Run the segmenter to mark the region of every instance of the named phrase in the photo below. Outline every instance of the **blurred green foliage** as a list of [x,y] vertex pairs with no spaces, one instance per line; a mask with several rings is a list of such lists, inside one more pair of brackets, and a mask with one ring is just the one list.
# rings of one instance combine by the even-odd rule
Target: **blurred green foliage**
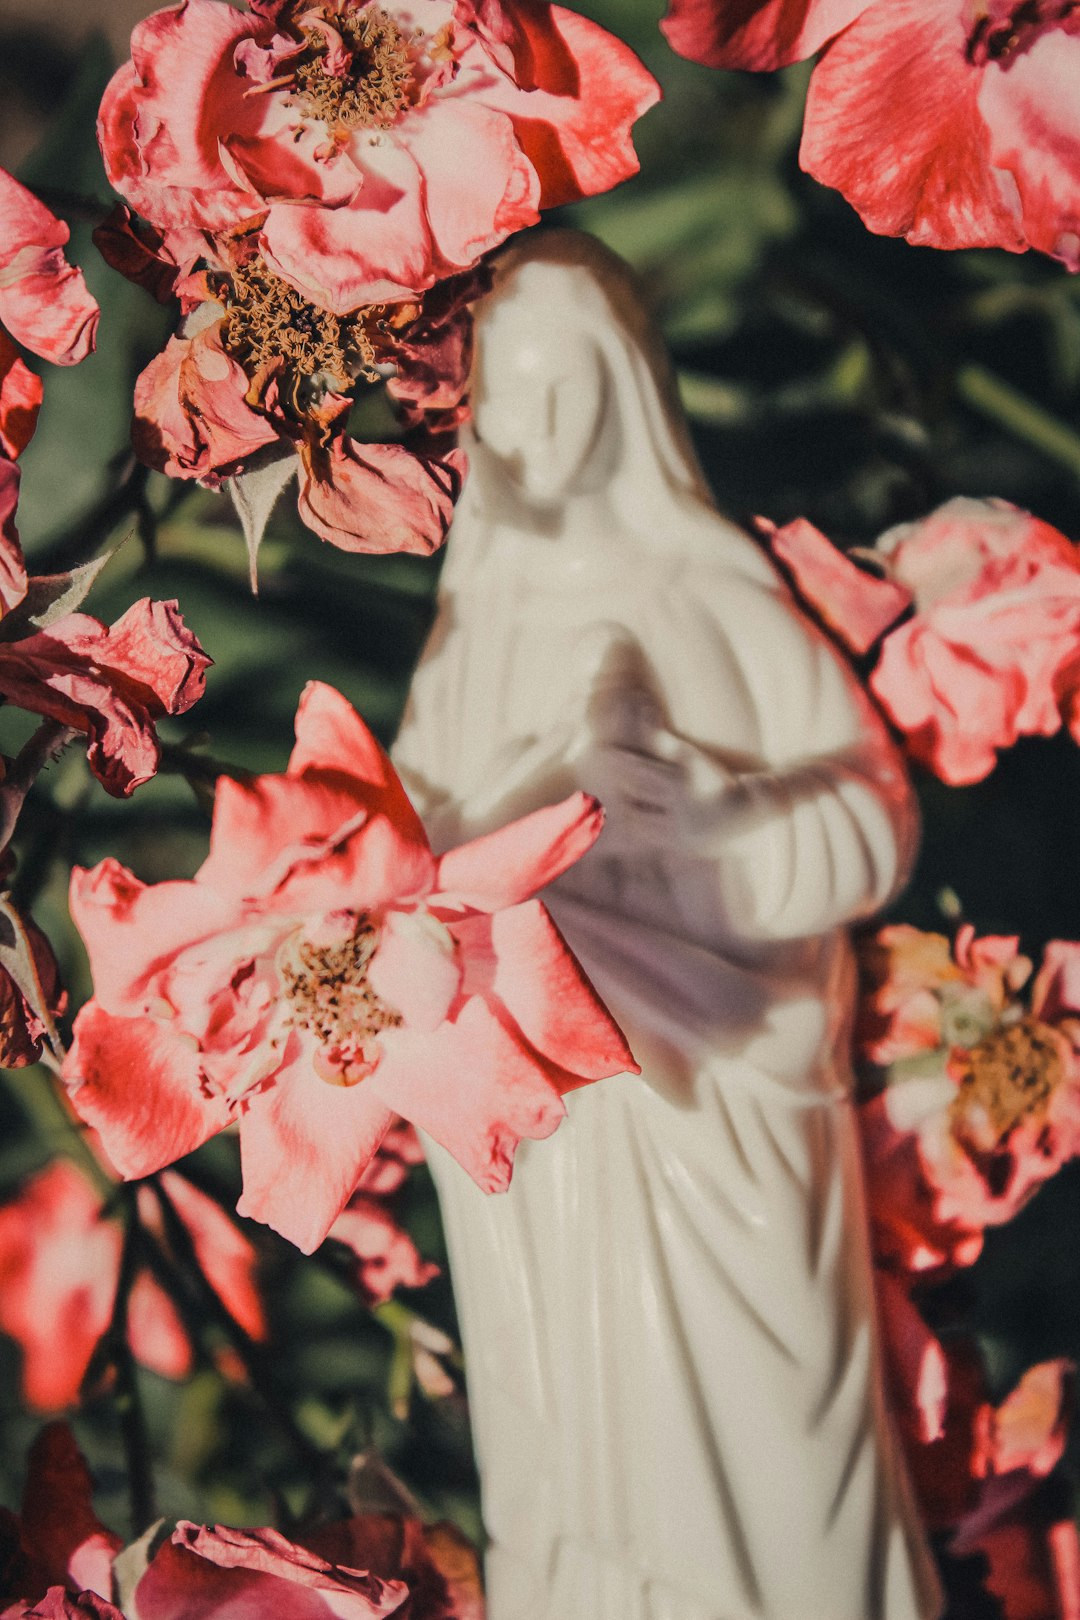
[[[672,345],[701,460],[721,506],[737,518],[808,516],[842,543],[869,544],[888,524],[920,515],[953,493],[1006,496],[1080,539],[1080,283],[1051,262],[1001,253],[941,254],[870,236],[841,198],[811,183],[796,164],[806,70],[765,77],[711,73],[673,57],[656,28],[657,9],[638,0],[591,0],[583,9],[634,45],[661,79],[667,98],[640,127],[641,175],[614,193],[567,212],[634,263]],[[385,740],[392,736],[432,609],[438,561],[357,559],[334,551],[300,528],[287,496],[277,509],[260,560],[260,597],[249,594],[244,544],[225,498],[150,477],[147,498],[155,522],[114,521],[109,499],[125,477],[131,382],[168,331],[169,315],[97,261],[78,217],[72,247],[103,307],[98,355],[72,372],[49,368],[39,436],[26,455],[20,522],[27,552],[41,567],[94,541],[121,545],[87,606],[108,621],[138,595],[174,597],[214,660],[204,702],[161,735],[235,765],[278,770],[286,760],[297,695],[309,677],[340,686]],[[313,1443],[341,1455],[378,1445],[427,1509],[450,1514],[474,1534],[479,1525],[463,1400],[433,1403],[416,1392],[393,1413],[387,1383],[402,1372],[400,1329],[365,1312],[332,1264],[301,1260],[265,1232],[249,1228],[260,1249],[275,1326],[274,1390]],[[926,836],[917,875],[895,914],[927,928],[950,927],[940,899],[947,889],[980,931],[1020,932],[1030,952],[1052,937],[1080,937],[1080,750],[1061,739],[1018,745],[984,784],[959,791],[922,778]],[[148,880],[191,873],[206,851],[207,798],[169,769],[123,804],[106,798],[74,749],[39,783],[19,828],[17,891],[55,942],[76,1006],[88,988],[84,963],[65,911],[68,868],[113,853]],[[205,1356],[199,1374],[184,1387],[143,1375],[164,1512],[244,1523],[305,1511],[305,1467],[250,1391],[222,1379]],[[985,1256],[942,1306],[974,1315],[1001,1391],[1034,1359],[1080,1352],[1080,1172],[1064,1171],[1007,1230],[989,1235]],[[61,213],[70,193],[104,201],[106,187],[93,142],[94,109],[109,67],[101,48],[86,52],[77,84],[23,178],[49,193]],[[43,1076],[22,1072],[0,1091],[0,1195],[52,1150],[29,1096]],[[25,1442],[36,1425],[18,1406],[16,1349],[0,1343],[0,1494],[17,1496]],[[100,1475],[104,1510],[124,1528],[122,1458],[110,1401],[95,1400],[76,1425]],[[228,1203],[236,1196],[235,1144],[219,1138],[198,1156],[191,1173]],[[406,1192],[407,1218],[426,1255],[443,1258],[434,1198],[422,1172]],[[414,1302],[428,1320],[454,1332],[452,1301],[445,1276]],[[0,748],[18,734],[18,717],[0,716]]]

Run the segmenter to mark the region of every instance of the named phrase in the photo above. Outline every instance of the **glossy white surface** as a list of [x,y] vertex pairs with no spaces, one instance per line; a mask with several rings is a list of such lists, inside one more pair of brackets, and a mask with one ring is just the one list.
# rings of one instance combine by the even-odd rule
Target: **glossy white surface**
[[603,798],[609,821],[595,850],[544,897],[626,1032],[645,1072],[579,1090],[554,1138],[521,1146],[510,1192],[486,1198],[452,1160],[431,1145],[463,1329],[488,1532],[489,1620],[924,1620],[940,1608],[881,1400],[857,1149],[845,1064],[852,975],[844,925],[882,905],[902,880],[917,838],[909,786],[887,737],[833,648],[803,620],[757,545],[716,513],[702,487],[657,343],[623,269],[587,240],[563,233],[529,241],[507,260],[479,317],[472,469],[451,537],[436,620],[394,754],[439,846],[453,843],[583,786]]

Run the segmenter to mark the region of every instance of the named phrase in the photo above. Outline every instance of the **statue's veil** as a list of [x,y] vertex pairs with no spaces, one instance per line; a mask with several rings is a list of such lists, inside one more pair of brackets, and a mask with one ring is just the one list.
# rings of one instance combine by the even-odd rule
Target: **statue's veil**
[[[485,311],[510,298],[536,308],[539,340],[559,351],[586,341],[603,360],[608,408],[617,412],[620,452],[609,490],[623,532],[634,537],[644,551],[671,550],[769,583],[775,578],[769,562],[746,534],[717,513],[693,448],[668,355],[653,326],[643,293],[632,271],[596,239],[575,231],[529,232],[497,257],[493,289],[476,310],[481,341]],[[467,588],[468,573],[485,561],[496,502],[487,498],[485,459],[468,427],[461,440],[473,463],[453,528],[443,588]]]

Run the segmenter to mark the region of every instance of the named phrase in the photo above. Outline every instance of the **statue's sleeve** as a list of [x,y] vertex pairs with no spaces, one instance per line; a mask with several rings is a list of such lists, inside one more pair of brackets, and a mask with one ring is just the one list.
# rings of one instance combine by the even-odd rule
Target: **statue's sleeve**
[[902,759],[849,664],[829,640],[803,617],[778,581],[740,594],[737,622],[727,613],[728,638],[736,656],[745,702],[756,717],[758,737],[755,755],[714,796],[697,796],[686,809],[687,834],[697,853],[715,857],[726,909],[749,939],[792,939],[819,934],[872,913],[887,902],[907,878],[917,846],[918,820],[913,793]]

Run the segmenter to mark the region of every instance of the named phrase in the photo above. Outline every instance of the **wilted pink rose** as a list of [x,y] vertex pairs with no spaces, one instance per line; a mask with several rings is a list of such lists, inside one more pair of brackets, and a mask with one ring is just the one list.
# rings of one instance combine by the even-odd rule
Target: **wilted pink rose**
[[[877,543],[876,554],[886,576],[883,580],[855,566],[803,520],[770,531],[770,546],[791,571],[801,595],[850,650],[864,652],[883,636],[869,686],[911,753],[948,784],[980,781],[995,767],[997,751],[1025,735],[1052,735],[1066,722],[1080,740],[1080,553],[1060,531],[1003,501],[957,497],[924,519],[889,530]],[[888,627],[910,602],[911,616]]]
[[162,715],[185,713],[202,694],[210,660],[183,621],[175,601],[162,602],[144,598],[134,603],[112,627],[79,611],[51,620],[43,630],[15,614],[0,621],[0,693],[9,703],[87,734],[89,766],[109,792],[122,797],[155,774],[161,754],[153,722]]
[[18,1600],[10,1609],[0,1609],[0,1614],[97,1615],[106,1620],[118,1613],[107,1604],[96,1610],[88,1600],[112,1591],[112,1561],[123,1543],[99,1522],[92,1507],[92,1484],[88,1468],[66,1424],[52,1422],[42,1430],[29,1450],[27,1476],[19,1516],[0,1511],[0,1540],[4,1541],[0,1563],[0,1602]]
[[421,1125],[448,1149],[486,1191],[506,1187],[519,1138],[548,1136],[566,1112],[562,1094],[580,1084],[636,1068],[625,1043],[540,903],[527,898],[584,854],[599,833],[603,812],[582,793],[437,858],[389,762],[349,703],[331,688],[313,682],[300,700],[295,746],[286,775],[219,783],[209,857],[193,880],[146,886],[112,859],[72,876],[71,910],[90,953],[96,996],[80,1013],[65,1071],[77,1111],[100,1131],[109,1157],[126,1176],[139,1177],[194,1149],[229,1123],[239,1124],[244,1186],[240,1212],[270,1224],[307,1252],[318,1246],[348,1202],[396,1113]]
[[810,82],[800,160],[817,179],[840,190],[872,230],[938,248],[992,247],[1021,251],[1031,246],[1058,257],[1073,270],[1080,268],[1080,201],[1075,180],[1080,153],[1080,116],[1073,91],[1080,71],[1080,11],[1067,0],[863,0],[673,0],[663,29],[676,51],[712,66],[768,70],[802,59],[827,46]]
[[[100,1193],[69,1160],[58,1159],[27,1181],[18,1196],[0,1207],[0,1327],[23,1348],[23,1390],[26,1403],[37,1410],[55,1410],[75,1403],[94,1352],[111,1321],[120,1269],[123,1238],[119,1225],[107,1216]],[[162,1182],[189,1235],[202,1269],[236,1319],[256,1338],[266,1335],[261,1300],[254,1280],[255,1250],[233,1222],[212,1200],[172,1173]],[[128,1339],[136,1359],[164,1377],[183,1378],[192,1370],[192,1349],[175,1307],[146,1268],[136,1278],[128,1304]],[[139,1189],[139,1213],[150,1231],[164,1242],[159,1209],[150,1189]]]
[[1031,968],[1010,939],[976,939],[970,930],[962,931],[950,961],[945,939],[906,928],[882,929],[863,954],[870,975],[857,1035],[862,1054],[885,1068],[885,1086],[859,1106],[874,1246],[881,1261],[908,1274],[936,1275],[973,1262],[981,1251],[984,1229],[1008,1221],[1040,1185],[1080,1151],[1080,1011],[1070,997],[1080,985],[1080,945],[1053,941],[1027,997],[1019,995]]
[[140,1620],[254,1620],[259,1616],[288,1616],[288,1620],[375,1620],[384,1616],[409,1613],[409,1587],[401,1580],[384,1581],[363,1567],[335,1564],[271,1529],[236,1530],[221,1526],[209,1528],[182,1521],[169,1540],[161,1547],[135,1589],[135,1600]]
[[[311,304],[258,258],[250,232],[242,238],[202,240],[198,265],[177,282],[187,323],[136,381],[133,441],[141,460],[173,477],[196,478],[211,487],[258,470],[275,458],[281,471],[274,489],[299,474],[299,515],[315,533],[346,550],[430,552],[444,540],[466,465],[462,453],[430,439],[455,428],[463,417],[472,350],[471,302],[484,288],[487,278],[478,272],[456,277],[416,303],[368,307],[341,318]],[[358,442],[344,428],[353,398],[390,371],[388,390],[408,428],[422,430],[412,445]],[[136,251],[109,248],[119,263],[136,264]],[[153,279],[145,267],[136,267],[137,280]]]
[[98,304],[89,294],[80,271],[66,263],[62,251],[69,238],[69,230],[26,188],[0,168],[0,322],[16,341],[36,354],[57,364],[73,364],[83,359],[93,349],[99,314]]
[[354,1258],[353,1279],[359,1294],[371,1305],[386,1302],[399,1287],[421,1288],[439,1273],[439,1266],[422,1258],[412,1238],[396,1219],[389,1200],[401,1187],[411,1168],[423,1160],[423,1151],[413,1127],[400,1120],[391,1124],[378,1149],[362,1175],[356,1191],[330,1229],[329,1238],[343,1244]]
[[260,255],[269,268],[320,307],[342,315],[381,301],[410,297],[476,262],[515,230],[536,222],[541,209],[608,189],[637,170],[629,129],[659,95],[656,83],[626,46],[584,17],[538,0],[511,8],[493,0],[257,0],[246,13],[212,0],[190,0],[140,22],[132,36],[132,59],[115,74],[102,103],[98,133],[110,181],[155,226],[222,231],[256,220]]

